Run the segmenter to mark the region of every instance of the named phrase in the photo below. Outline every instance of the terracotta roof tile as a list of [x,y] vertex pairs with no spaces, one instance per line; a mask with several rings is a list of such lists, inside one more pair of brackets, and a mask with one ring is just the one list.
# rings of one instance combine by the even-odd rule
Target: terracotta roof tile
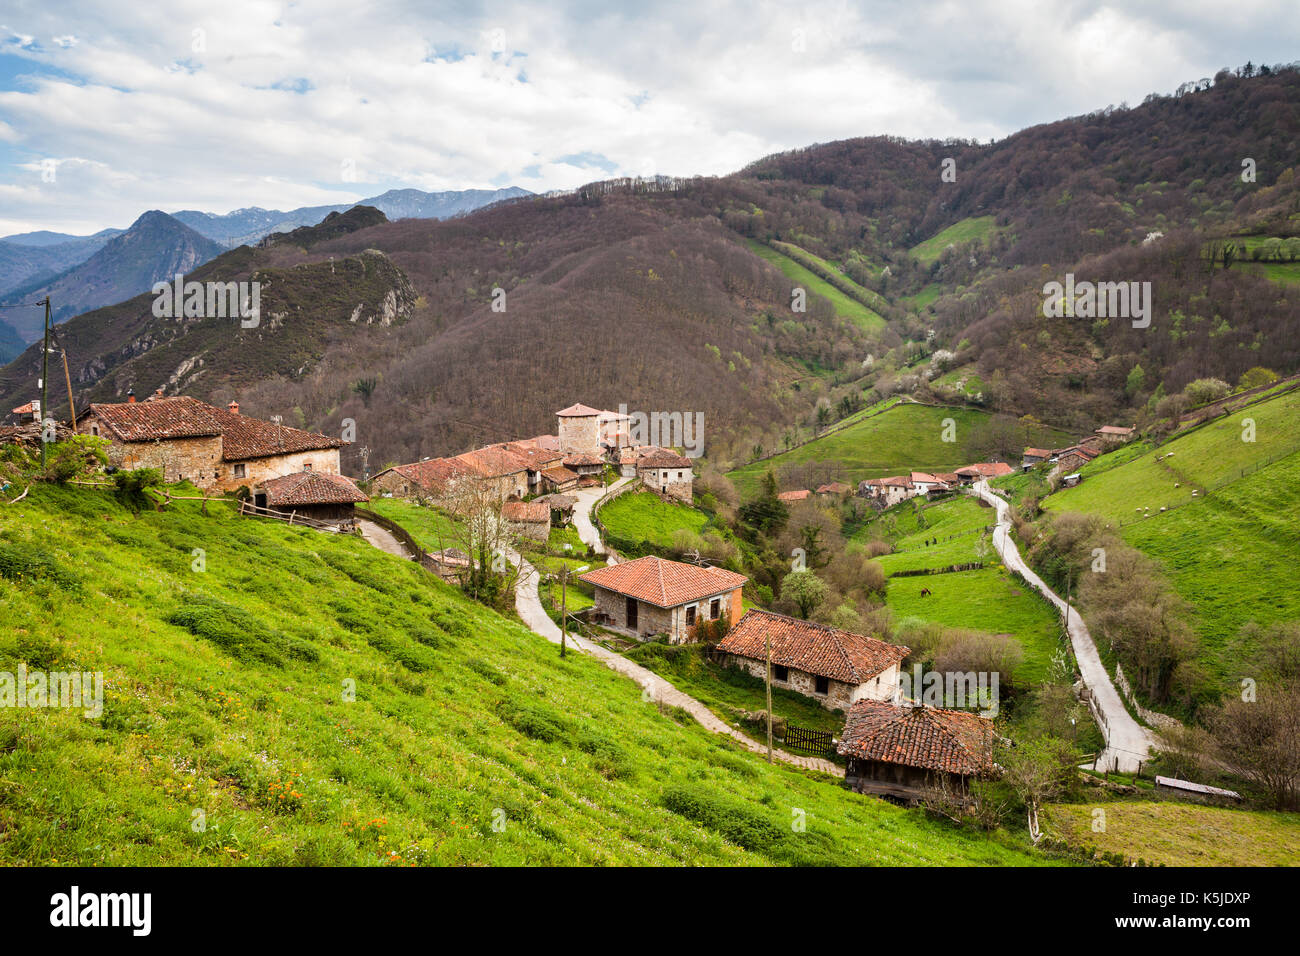
[[457,460],[469,467],[473,472],[481,477],[490,478],[516,474],[527,469],[527,464],[518,457],[498,447],[489,447],[478,449],[455,456]]
[[811,493],[808,489],[802,489],[782,492],[777,495],[778,500],[785,501],[797,501],[807,499]]
[[266,493],[268,505],[275,507],[354,503],[369,501],[368,497],[346,476],[311,472],[302,472],[265,481],[262,486]]
[[757,609],[750,609],[718,645],[719,650],[756,660],[766,660],[766,641],[770,638],[773,663],[856,685],[869,680],[902,661],[909,652],[908,648],[823,625]]
[[580,403],[571,406],[556,413],[557,417],[595,417],[604,414],[602,411]]
[[506,521],[527,523],[540,522],[550,522],[550,508],[546,503],[535,501],[530,502],[514,501],[508,501],[503,504],[501,514]]
[[651,556],[647,556],[630,561],[593,570],[581,576],[580,580],[662,607],[673,607],[743,587],[749,578],[720,568],[701,567]]
[[844,756],[966,775],[988,772],[993,766],[991,751],[993,736],[992,722],[974,713],[928,707],[898,706],[883,702],[860,700],[852,705],[836,752]]
[[667,450],[661,450],[637,458],[636,463],[637,468],[692,468],[693,464],[690,459]]

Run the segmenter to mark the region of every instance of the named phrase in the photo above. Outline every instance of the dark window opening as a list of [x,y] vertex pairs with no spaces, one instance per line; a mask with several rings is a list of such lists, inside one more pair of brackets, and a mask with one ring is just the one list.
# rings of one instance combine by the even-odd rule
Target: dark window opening
[[824,694],[828,693],[829,687],[829,681],[827,677],[821,676],[815,676],[815,693]]
[[710,601],[709,610],[709,616],[711,620],[716,620],[720,614],[720,599],[714,599]]
[[778,681],[788,681],[788,668],[783,665],[773,665],[773,678]]
[[696,606],[693,605],[686,608],[686,627],[694,626],[696,619]]

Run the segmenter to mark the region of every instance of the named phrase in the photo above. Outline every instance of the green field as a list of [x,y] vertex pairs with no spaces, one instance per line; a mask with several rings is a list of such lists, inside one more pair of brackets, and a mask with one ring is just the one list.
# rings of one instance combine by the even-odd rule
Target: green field
[[600,520],[610,534],[632,541],[646,541],[659,548],[667,549],[672,547],[674,533],[680,529],[686,529],[697,535],[702,532],[709,519],[705,513],[688,505],[665,501],[652,491],[625,493],[601,508]]
[[[972,444],[979,438],[976,428],[989,420],[988,413],[975,409],[926,406],[912,403],[901,405],[776,456],[746,465],[728,473],[743,497],[755,493],[759,481],[768,469],[778,470],[783,463],[832,461],[842,465],[842,479],[853,484],[866,478],[906,474],[913,470],[949,472],[980,459]],[[1045,426],[1039,426],[1027,432],[1025,444],[1058,447],[1072,440],[1068,434]],[[953,419],[956,425],[954,442],[943,441],[945,419]]]
[[938,259],[943,252],[950,244],[957,245],[968,242],[985,240],[996,232],[995,219],[992,215],[964,219],[950,226],[928,239],[912,247],[908,252],[924,265],[928,265]]
[[845,294],[809,269],[767,245],[756,240],[747,240],[746,244],[752,252],[775,265],[790,279],[811,294],[816,294],[829,300],[838,316],[867,331],[876,331],[884,327],[886,321],[877,312]]
[[[106,492],[40,486],[18,505],[0,504],[0,668],[102,670],[106,693],[102,717],[87,720],[79,710],[0,707],[0,863],[15,865],[801,864],[806,865],[922,864],[1021,865],[1048,861],[1019,834],[983,834],[845,791],[832,780],[762,760],[679,714],[643,701],[639,686],[581,653],[561,660],[554,646],[460,595],[410,562],[381,553],[355,536],[329,535],[269,521],[233,517],[227,505],[176,502],[165,512],[133,515]],[[795,809],[806,814],[807,832],[791,832]]]
[[[988,538],[980,532],[993,522],[993,511],[965,496],[940,502],[918,511],[914,501],[898,505],[855,533],[850,546],[875,536],[893,541],[896,552],[876,558],[887,573],[984,561],[986,566],[980,570],[889,578],[887,602],[897,621],[915,618],[948,626],[1015,636],[1025,651],[1018,679],[1023,682],[1040,682],[1046,678],[1052,658],[1061,645],[1059,617],[1046,601],[1002,568]],[[929,597],[919,594],[924,587],[933,592]],[[936,539],[936,545],[926,546],[925,540]]]
[[[1105,801],[1079,804],[1058,804],[1047,807],[1041,815],[1045,834],[1075,845],[1121,854],[1130,860],[1168,866],[1250,867],[1255,866],[1294,866],[1300,858],[1300,815],[1282,813],[1260,812],[1160,801]],[[1105,829],[1094,829],[1096,808],[1105,809]]]
[[[1242,476],[1255,463],[1277,457],[1297,445],[1300,394],[1292,392],[1263,401],[1157,448],[1135,446],[1086,465],[1082,484],[1047,497],[1042,504],[1050,511],[1082,511],[1101,515],[1118,524],[1125,540],[1160,562],[1176,590],[1191,604],[1203,644],[1202,661],[1220,676],[1229,676],[1238,662],[1228,657],[1227,648],[1246,622],[1268,623],[1300,619],[1300,590],[1294,586],[1296,554],[1300,554],[1300,534],[1295,517],[1300,510],[1300,450]],[[1241,441],[1243,417],[1256,419],[1256,443]],[[1191,497],[1191,484],[1216,488],[1207,496]],[[1107,467],[1105,458],[1133,458],[1117,467]],[[1151,507],[1151,517],[1140,517],[1137,507]],[[1171,452],[1173,456],[1157,464],[1155,457]]]
[[424,550],[433,552],[445,548],[460,547],[455,536],[455,522],[447,513],[436,508],[417,504],[406,499],[375,497],[364,507],[396,522],[406,530]]

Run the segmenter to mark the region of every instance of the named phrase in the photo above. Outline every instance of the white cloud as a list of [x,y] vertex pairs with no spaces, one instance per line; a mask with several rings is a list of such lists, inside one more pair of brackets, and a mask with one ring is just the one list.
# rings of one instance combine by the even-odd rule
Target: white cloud
[[[75,14],[33,8],[0,28],[13,37],[8,48],[32,63],[32,75],[0,92],[0,149],[13,158],[0,172],[10,229],[125,226],[145,209],[280,207],[350,201],[402,184],[442,190],[512,183],[536,190],[571,187],[605,175],[727,173],[769,152],[840,138],[886,133],[915,137],[987,137],[1164,90],[1247,58],[1281,61],[1300,33],[1283,0],[1225,6],[1210,2],[1151,3],[1134,12],[1091,0],[1045,5],[1029,0],[975,0],[785,3],[774,0],[641,4],[623,10],[603,2],[440,4],[434,14],[416,3],[379,7],[347,0],[283,6],[252,0],[179,0],[163,16],[146,9],[78,4]],[[59,167],[57,184],[40,182],[41,159],[85,156],[85,165]],[[614,170],[569,158],[602,156]]]

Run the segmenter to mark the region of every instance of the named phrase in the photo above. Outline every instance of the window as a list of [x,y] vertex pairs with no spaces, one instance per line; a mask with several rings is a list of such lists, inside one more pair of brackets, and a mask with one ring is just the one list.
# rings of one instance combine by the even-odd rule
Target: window
[[242,478],[246,477],[246,464],[234,464],[234,478]]
[[96,425],[92,425],[90,431],[93,436],[99,436],[99,429],[97,423]]
[[308,462],[303,464],[303,470],[307,472],[312,471],[312,463]]
[[720,614],[720,599],[715,598],[710,601],[709,610],[709,616],[710,620],[717,620]]
[[691,627],[696,623],[696,616],[697,609],[695,605],[691,605],[686,608],[685,618],[686,626]]
[[784,682],[788,681],[788,668],[783,665],[777,665],[773,664],[773,678],[778,681]]
[[815,676],[815,692],[819,694],[824,694],[828,693],[829,687],[829,681],[827,677],[821,676]]

